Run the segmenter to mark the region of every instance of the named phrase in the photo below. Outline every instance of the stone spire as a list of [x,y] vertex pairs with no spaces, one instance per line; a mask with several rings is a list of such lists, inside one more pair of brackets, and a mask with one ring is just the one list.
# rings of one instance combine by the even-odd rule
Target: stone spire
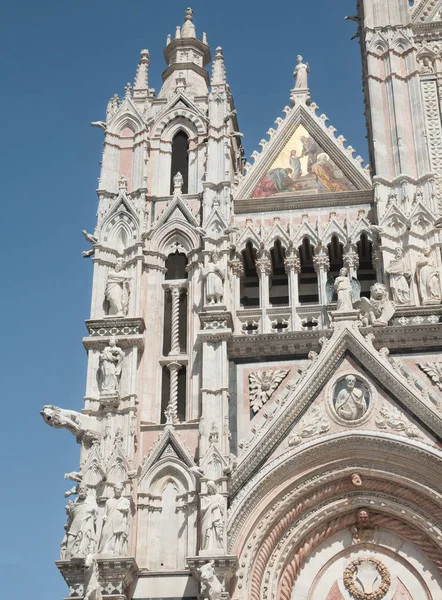
[[196,38],[196,34],[195,27],[193,23],[193,11],[191,8],[187,8],[185,12],[185,22],[181,29],[181,38]]
[[168,36],[164,54],[168,67],[162,74],[163,84],[158,97],[169,97],[176,92],[178,86],[185,89],[187,94],[194,96],[206,95],[208,91],[209,81],[208,72],[204,69],[210,63],[210,50],[207,44],[205,33],[202,41],[197,39],[193,19],[193,10],[189,7],[186,11],[185,22],[181,27],[177,26],[174,40]]
[[217,47],[215,56],[212,63],[212,71],[211,86],[226,85],[226,76],[224,60],[223,52],[221,47]]
[[149,51],[145,49],[141,51],[141,57],[138,64],[137,71],[135,79],[134,92],[134,99],[144,99],[148,97],[148,70],[150,62],[149,57]]

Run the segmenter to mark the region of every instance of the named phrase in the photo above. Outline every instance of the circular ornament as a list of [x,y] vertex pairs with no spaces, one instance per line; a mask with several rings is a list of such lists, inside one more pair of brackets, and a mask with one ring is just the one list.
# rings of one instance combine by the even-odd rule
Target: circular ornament
[[344,572],[343,579],[344,585],[348,592],[357,600],[380,600],[386,596],[391,584],[391,576],[386,566],[380,561],[374,558],[368,557],[362,557],[354,560],[347,566]]
[[332,419],[341,425],[348,427],[356,427],[365,423],[370,417],[375,405],[374,397],[375,393],[373,386],[366,380],[358,374],[351,372],[345,372],[328,385],[327,395],[328,395],[327,409]]

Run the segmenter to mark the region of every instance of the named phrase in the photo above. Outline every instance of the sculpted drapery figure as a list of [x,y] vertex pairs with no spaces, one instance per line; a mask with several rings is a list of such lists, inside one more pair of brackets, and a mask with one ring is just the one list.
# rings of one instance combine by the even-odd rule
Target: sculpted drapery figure
[[201,521],[202,543],[202,550],[223,549],[223,544],[225,501],[224,497],[218,492],[217,487],[214,481],[207,481],[208,496],[201,498]]
[[124,258],[118,258],[115,265],[115,268],[109,271],[105,291],[105,297],[109,304],[108,316],[125,317],[128,312],[130,293],[130,278],[124,270]]
[[436,303],[441,301],[441,281],[440,270],[437,266],[436,262],[429,247],[426,247],[416,261],[417,279],[420,296],[423,304],[430,303]]
[[84,557],[91,553],[95,553],[96,539],[96,523],[98,512],[98,507],[95,497],[88,493],[86,487],[80,486],[78,490],[78,499],[74,502],[69,502],[66,508],[68,519],[65,537],[62,543],[62,549],[61,556],[62,560],[68,560],[74,557]]
[[206,303],[210,305],[218,304],[222,303],[224,294],[223,288],[223,284],[225,276],[224,272],[218,265],[218,257],[216,253],[212,253],[209,262],[203,271],[203,276],[205,280],[205,295]]
[[367,411],[368,407],[367,402],[363,391],[355,387],[356,379],[352,374],[345,377],[346,387],[339,392],[335,400],[335,409],[338,416],[347,421],[354,421],[362,418]]
[[353,305],[360,300],[360,293],[361,287],[359,282],[355,278],[349,279],[347,267],[340,268],[339,276],[334,279],[331,277],[327,280],[326,287],[326,291],[327,303],[331,303],[335,292],[337,295],[337,301],[336,312],[344,312],[353,311]]
[[99,356],[100,393],[104,395],[113,395],[118,394],[119,382],[121,374],[122,363],[125,355],[123,350],[117,346],[117,339],[112,336],[109,340],[109,345],[105,347],[103,351]]
[[122,496],[124,487],[120,482],[114,486],[114,497],[107,500],[103,520],[103,525],[99,548],[99,553],[121,556],[126,556],[128,552],[128,543],[130,520],[130,501],[126,498]]
[[348,276],[347,270],[346,268],[342,268],[339,275],[334,282],[334,288],[337,294],[337,305],[336,310],[339,312],[344,312],[353,310],[352,295],[352,289],[351,282]]
[[295,68],[293,75],[296,79],[295,85],[295,89],[307,89],[308,85],[307,76],[310,71],[309,64],[307,63],[303,63],[303,58],[300,54],[297,57],[297,65]]
[[410,277],[410,273],[406,267],[403,255],[403,251],[401,247],[396,247],[394,258],[390,263],[390,264],[386,270],[390,279],[390,284],[393,300],[397,305],[410,304],[410,290],[408,281]]

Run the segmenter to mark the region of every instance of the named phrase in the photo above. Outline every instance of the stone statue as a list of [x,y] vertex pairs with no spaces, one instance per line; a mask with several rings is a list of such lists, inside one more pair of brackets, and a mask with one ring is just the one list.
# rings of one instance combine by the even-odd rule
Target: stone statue
[[355,387],[356,379],[352,374],[345,377],[346,387],[337,394],[335,401],[335,409],[338,416],[346,421],[354,421],[362,418],[369,408],[363,391]]
[[130,278],[124,270],[124,259],[120,257],[117,260],[114,269],[109,271],[105,290],[105,297],[109,304],[108,316],[123,317],[127,316],[129,304],[130,292]]
[[118,395],[119,391],[119,380],[121,375],[122,365],[125,355],[123,350],[117,346],[117,340],[113,335],[109,340],[109,345],[104,348],[103,352],[100,353],[99,358],[100,393],[103,395]]
[[344,267],[340,269],[339,275],[335,280],[332,276],[327,280],[326,289],[327,302],[329,303],[333,300],[334,291],[337,295],[337,301],[336,312],[346,312],[353,311],[353,304],[359,301],[361,287],[359,281],[353,277],[350,281],[347,268]]
[[99,552],[105,554],[110,554],[118,556],[127,556],[128,552],[128,543],[130,520],[130,501],[122,495],[124,488],[123,484],[117,483],[114,487],[114,498],[108,499],[106,503],[100,542],[99,548]]
[[401,305],[410,304],[410,295],[409,280],[411,275],[406,267],[403,255],[403,251],[401,247],[396,247],[394,258],[390,263],[386,270],[390,279],[390,284],[393,300],[396,305]]
[[202,541],[201,539],[202,550],[223,549],[225,502],[224,497],[217,491],[217,487],[214,481],[207,481],[208,496],[201,497],[201,523]]
[[224,590],[224,585],[221,583],[216,575],[214,567],[214,562],[212,559],[211,561],[197,569],[198,575],[201,582],[201,591],[205,598],[209,600],[222,600],[222,594]]
[[85,560],[85,579],[84,583],[85,593],[83,600],[102,600],[101,587],[99,580],[99,572],[98,565],[94,554],[88,554]]
[[374,528],[371,522],[370,514],[368,510],[364,508],[362,508],[357,511],[356,519],[356,523],[351,527],[351,531],[353,538],[353,543],[374,542]]
[[394,304],[389,300],[387,288],[382,283],[375,283],[370,289],[370,299],[362,297],[359,301],[355,303],[355,308],[360,309],[360,314],[363,326],[387,326],[394,314],[395,310]]
[[94,496],[88,493],[86,487],[80,485],[78,491],[78,499],[74,502],[69,502],[66,507],[66,511],[68,515],[65,538],[62,544],[64,551],[64,555],[62,559],[69,560],[74,557],[84,557],[91,553],[95,553],[96,541],[96,523],[98,512],[98,507]]
[[436,262],[429,247],[426,247],[418,257],[416,263],[416,270],[418,287],[422,304],[433,304],[440,303],[441,299],[441,275],[440,270],[437,266]]
[[222,304],[224,293],[223,288],[223,284],[225,277],[225,273],[218,265],[218,256],[214,251],[210,257],[209,263],[207,265],[203,270],[203,277],[205,280],[205,299],[207,304],[209,305]]
[[297,65],[295,68],[293,75],[296,79],[295,85],[295,89],[308,89],[308,85],[307,76],[310,71],[309,64],[307,63],[303,63],[303,58],[300,54],[297,57]]

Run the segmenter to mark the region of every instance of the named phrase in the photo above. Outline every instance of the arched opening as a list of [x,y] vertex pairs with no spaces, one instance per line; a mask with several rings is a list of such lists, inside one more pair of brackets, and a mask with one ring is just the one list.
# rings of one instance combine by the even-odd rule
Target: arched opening
[[248,242],[245,248],[242,252],[242,256],[244,268],[244,274],[241,279],[240,294],[240,302],[242,307],[246,308],[259,306],[259,279],[256,267],[256,251],[253,247],[252,243]]
[[289,306],[288,276],[285,270],[284,262],[285,256],[285,251],[281,244],[280,240],[276,240],[274,246],[270,251],[272,267],[272,272],[269,278],[269,297],[270,305],[275,306]]
[[370,296],[370,288],[376,281],[376,273],[373,266],[373,245],[371,241],[369,241],[367,236],[364,232],[357,244],[357,248],[359,260],[359,265],[357,273],[357,277],[361,285],[361,296],[368,297]]
[[186,255],[177,251],[173,254],[170,254],[167,258],[165,264],[166,269],[165,280],[188,279],[188,274],[186,269],[188,262]]
[[299,275],[299,300],[300,304],[319,304],[319,295],[317,275],[314,268],[313,258],[314,254],[314,249],[308,238],[305,237],[299,249],[299,253],[301,265],[301,269]]
[[189,140],[187,134],[180,129],[174,137],[172,141],[171,173],[170,188],[170,194],[173,194],[174,188],[174,183],[173,179],[178,172],[182,174],[183,180],[182,192],[187,195],[188,191],[188,182],[189,160]]
[[130,127],[125,127],[120,133],[120,153],[119,176],[120,179],[123,175],[127,178],[128,186],[128,191],[132,190],[133,159],[134,132]]
[[160,421],[162,424],[166,423],[166,419],[165,412],[169,403],[170,397],[170,371],[166,366],[162,366],[162,372],[161,403],[161,412]]
[[328,277],[338,277],[340,269],[344,267],[343,260],[343,244],[340,243],[338,237],[335,235],[333,235],[330,242],[327,247],[328,249],[330,263],[330,267]]

